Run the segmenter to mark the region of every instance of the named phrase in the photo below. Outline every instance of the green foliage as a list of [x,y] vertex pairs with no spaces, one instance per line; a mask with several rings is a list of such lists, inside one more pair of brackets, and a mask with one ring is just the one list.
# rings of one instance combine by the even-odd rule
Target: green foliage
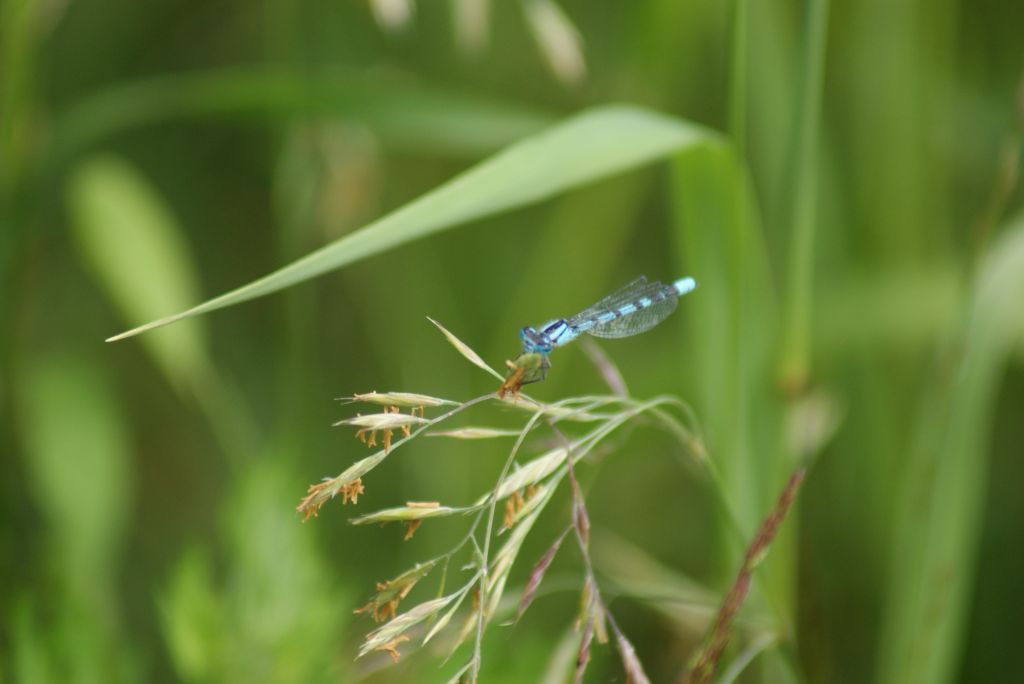
[[124,419],[108,381],[97,367],[78,354],[49,352],[34,355],[22,371],[20,407],[24,416],[25,470],[46,531],[44,572],[52,591],[21,596],[12,617],[18,646],[14,658],[19,681],[51,681],[55,679],[80,682],[121,681],[128,672],[133,659],[113,660],[109,658],[125,640],[119,614],[122,604],[114,576],[122,561],[132,499],[132,467]]
[[888,682],[926,682],[946,679],[956,661],[963,632],[978,545],[977,532],[981,521],[988,466],[978,455],[986,449],[998,383],[1014,346],[1024,340],[1024,327],[1020,318],[1019,293],[1024,292],[1024,218],[1018,217],[996,243],[979,268],[973,296],[966,306],[959,330],[954,331],[948,361],[948,375],[940,380],[935,394],[922,412],[909,471],[901,496],[900,519],[895,543],[901,552],[893,556],[892,582],[885,614],[884,651],[878,680]]
[[80,357],[39,356],[25,371],[26,461],[35,496],[59,543],[59,555],[67,557],[68,580],[86,583],[109,582],[110,564],[122,541],[130,503],[130,458],[124,423],[108,383],[96,368]]
[[[1024,520],[1009,483],[1020,481],[1022,255],[1020,3],[763,2],[430,2],[92,3],[0,1],[0,580],[0,678],[4,681],[446,681],[465,660],[435,668],[474,600],[454,563],[436,595],[442,562],[421,580],[422,603],[454,597],[411,630],[436,636],[394,665],[381,652],[353,662],[373,625],[359,605],[387,613],[400,571],[459,542],[465,523],[527,482],[559,473],[566,455],[550,430],[524,442],[522,467],[500,474],[523,420],[587,413],[600,425],[599,406],[562,406],[564,397],[631,396],[680,396],[693,406],[695,465],[675,438],[642,427],[661,419],[652,411],[607,437],[578,470],[579,482],[515,513],[530,531],[475,550],[501,565],[498,614],[513,615],[524,586],[537,593],[515,628],[482,634],[482,682],[565,681],[590,637],[588,680],[621,678],[624,657],[656,681],[677,681],[742,565],[744,552],[796,464],[809,465],[799,499],[752,581],[718,674],[723,681],[990,681],[1022,678],[1013,656],[1024,567],[1008,548],[1024,534]],[[511,408],[490,401],[519,345],[516,330],[575,311],[641,273],[664,280],[692,274],[701,286],[659,329],[633,339],[558,351],[547,378]],[[472,415],[436,430],[427,422],[462,406],[443,399],[412,421],[416,398],[389,388],[427,388],[445,398],[484,395]],[[581,581],[601,589],[627,640],[600,645],[595,594],[578,595]],[[534,587],[530,569],[579,515],[585,494],[589,547],[567,536]],[[456,329],[478,370],[452,356],[425,316]],[[403,430],[436,438],[368,454],[352,432],[404,444]],[[309,492],[316,523],[295,511],[305,483],[336,473]],[[357,420],[332,397],[378,403]],[[103,338],[129,327],[140,338],[106,346]],[[337,493],[354,517],[389,525],[347,525]],[[399,541],[411,522],[423,522],[413,539]],[[405,417],[379,418],[393,404]]]
[[306,528],[296,525],[291,503],[293,491],[287,486],[294,481],[283,464],[261,463],[245,475],[231,504],[224,532],[230,563],[218,574],[208,552],[197,546],[184,550],[159,601],[162,628],[177,675],[184,681],[237,681],[245,679],[274,682],[335,681],[346,672],[348,659],[336,658],[334,647],[345,614],[336,607],[347,604],[325,572],[323,560]]

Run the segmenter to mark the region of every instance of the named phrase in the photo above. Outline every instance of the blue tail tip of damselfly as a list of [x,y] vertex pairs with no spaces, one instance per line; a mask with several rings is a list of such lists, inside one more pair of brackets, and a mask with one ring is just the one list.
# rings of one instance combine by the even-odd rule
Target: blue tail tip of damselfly
[[684,277],[674,282],[673,285],[680,296],[690,292],[696,289],[697,283],[695,279],[691,277]]

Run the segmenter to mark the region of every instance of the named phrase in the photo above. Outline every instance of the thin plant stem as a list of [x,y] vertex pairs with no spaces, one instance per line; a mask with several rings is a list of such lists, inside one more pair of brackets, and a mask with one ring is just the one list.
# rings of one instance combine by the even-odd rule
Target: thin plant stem
[[730,83],[728,111],[730,135],[739,160],[746,159],[746,92],[747,82],[748,28],[749,4],[748,0],[734,0],[733,6],[732,37],[731,44],[732,52],[730,64]]
[[477,681],[482,660],[482,655],[481,651],[484,627],[486,620],[486,590],[488,579],[489,550],[498,498],[498,494],[515,458],[527,435],[537,423],[544,414],[540,412],[533,415],[521,431],[503,466],[501,473],[489,498],[487,509],[487,520],[481,555],[482,576],[480,581],[481,591],[480,609],[478,615],[472,662],[472,681]]
[[829,6],[829,0],[810,0],[804,42],[804,66],[794,152],[794,187],[789,222],[793,232],[789,256],[782,372],[782,388],[791,396],[803,391],[809,373],[810,335],[813,276],[813,246],[817,220],[818,156]]
[[[574,533],[584,566],[588,584],[599,607],[603,618],[608,622],[615,634],[618,644],[627,644],[629,649],[633,650],[631,645],[609,609],[597,580],[592,559],[589,550],[589,544],[578,524],[577,515],[574,514],[571,527]],[[565,436],[553,423],[548,423],[552,430],[558,435],[565,445],[568,454],[566,470],[570,477],[572,485],[572,492],[575,506],[579,506],[585,518],[589,520],[589,514],[586,510],[586,504],[575,475],[571,444]],[[636,673],[632,670],[641,668],[638,660],[633,664],[627,664],[629,681],[633,681],[633,675],[646,679],[646,675],[641,671]],[[627,655],[623,654],[624,660]]]

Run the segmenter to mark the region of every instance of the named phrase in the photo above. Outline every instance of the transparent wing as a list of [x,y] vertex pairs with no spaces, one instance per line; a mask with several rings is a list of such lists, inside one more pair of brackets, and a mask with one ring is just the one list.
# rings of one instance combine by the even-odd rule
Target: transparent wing
[[632,302],[653,286],[661,287],[660,283],[649,283],[646,276],[641,276],[633,281],[566,320],[571,325],[590,319],[597,314],[617,308],[625,304]]
[[673,312],[678,302],[678,296],[669,296],[648,307],[612,320],[605,323],[599,323],[586,330],[588,334],[605,338],[619,338],[631,336],[641,333],[657,325]]

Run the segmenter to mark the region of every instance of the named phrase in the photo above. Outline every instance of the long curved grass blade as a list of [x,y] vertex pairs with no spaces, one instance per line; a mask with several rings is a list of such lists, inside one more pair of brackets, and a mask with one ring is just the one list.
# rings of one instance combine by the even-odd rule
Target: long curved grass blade
[[890,590],[883,620],[879,682],[944,682],[956,679],[979,540],[989,462],[987,457],[990,423],[1002,373],[1015,344],[1024,336],[1024,313],[1020,305],[1020,293],[1024,291],[1024,215],[1019,215],[1000,239],[994,242],[981,268],[958,343],[960,351],[955,373],[923,414],[904,495],[900,497],[903,508],[895,534]]
[[112,337],[108,342],[125,338],[177,321],[260,297],[402,245],[464,223],[544,200],[567,190],[661,159],[689,146],[718,139],[712,130],[636,107],[612,106],[587,110],[550,129],[515,144],[428,193],[372,223],[264,277],[180,313],[160,319]]
[[247,118],[287,117],[317,115],[339,116],[364,124],[385,141],[401,147],[479,157],[537,131],[552,122],[549,116],[525,107],[427,88],[396,78],[369,78],[341,69],[304,73],[289,69],[237,68],[145,79],[104,89],[77,103],[56,118],[55,159],[59,161],[120,132],[175,119],[196,117]]
[[[127,324],[136,324],[145,320],[153,310],[174,311],[195,298],[199,289],[193,262],[180,227],[156,190],[140,172],[120,157],[104,155],[83,160],[70,176],[67,193],[67,206],[72,219],[72,236],[83,260],[106,291]],[[176,389],[197,385],[209,365],[201,321],[192,322],[145,339],[145,346]]]

